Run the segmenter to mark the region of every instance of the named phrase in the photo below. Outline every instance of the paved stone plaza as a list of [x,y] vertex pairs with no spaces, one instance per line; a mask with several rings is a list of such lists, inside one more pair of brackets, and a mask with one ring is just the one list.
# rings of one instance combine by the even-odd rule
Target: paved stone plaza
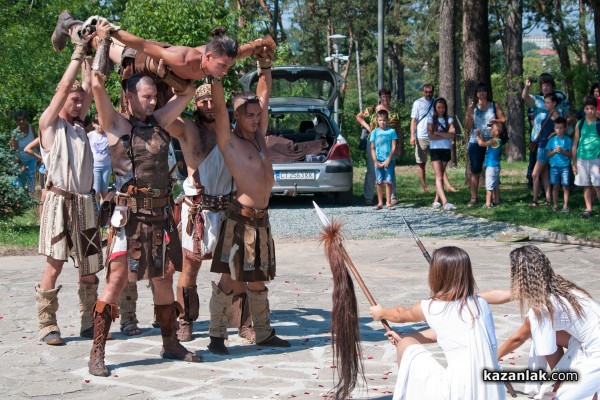
[[[314,239],[276,240],[278,277],[269,285],[273,324],[278,334],[293,343],[290,349],[273,349],[243,344],[234,330],[230,331],[230,356],[219,356],[208,353],[208,302],[210,295],[210,280],[219,278],[208,271],[208,265],[203,266],[198,282],[201,306],[199,319],[194,326],[194,340],[185,346],[204,357],[204,363],[194,364],[160,359],[161,340],[159,330],[152,327],[151,292],[143,281],[139,285],[138,316],[143,335],[127,338],[118,331],[118,320],[112,327],[114,340],[107,342],[107,364],[113,375],[107,378],[93,377],[86,372],[91,341],[80,339],[77,309],[76,272],[71,263],[65,266],[59,282],[63,287],[59,296],[58,321],[67,345],[59,347],[47,346],[37,341],[37,321],[34,298],[34,287],[41,275],[44,258],[39,256],[0,257],[0,398],[23,399],[255,399],[324,398],[333,385],[332,351],[329,330],[332,284],[331,272],[323,254],[323,248]],[[409,305],[428,296],[426,263],[412,239],[348,240],[346,247],[375,299],[385,306]],[[367,301],[356,285],[360,313],[366,383],[354,392],[354,398],[391,399],[396,377],[395,350],[385,339],[383,327],[369,318]],[[479,290],[508,287],[508,253],[522,244],[471,240],[444,240],[422,238],[429,251],[448,244],[465,248],[471,255]],[[597,269],[600,250],[596,248],[540,243],[556,271],[590,291],[596,299],[600,299],[600,274]],[[522,322],[517,303],[493,307],[498,340],[501,344]],[[506,366],[524,367],[529,348],[528,343],[502,363]],[[395,325],[395,329],[406,332],[421,328],[425,324]],[[523,384],[515,384],[516,391],[522,390]],[[440,355],[437,346],[431,345],[431,349]]]

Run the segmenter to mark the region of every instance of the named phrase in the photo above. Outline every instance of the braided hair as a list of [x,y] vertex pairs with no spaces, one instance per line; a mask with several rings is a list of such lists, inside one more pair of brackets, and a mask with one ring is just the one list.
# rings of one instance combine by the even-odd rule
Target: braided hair
[[572,282],[555,273],[548,258],[537,246],[529,245],[515,249],[509,255],[510,262],[511,290],[514,298],[519,300],[522,314],[527,303],[539,320],[545,313],[554,324],[554,311],[550,297],[554,296],[562,309],[567,312],[567,303],[572,307],[578,319],[584,317],[585,313],[574,293],[576,291],[585,296],[591,298],[589,293]]

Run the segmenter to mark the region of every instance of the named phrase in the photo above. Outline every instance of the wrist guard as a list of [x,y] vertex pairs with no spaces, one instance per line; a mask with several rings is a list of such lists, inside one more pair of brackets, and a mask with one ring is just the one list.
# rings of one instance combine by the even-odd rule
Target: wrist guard
[[221,82],[221,78],[216,78],[211,76],[207,76],[206,79],[207,83],[212,85],[213,84],[217,82]]
[[87,55],[88,55],[90,47],[88,42],[80,42],[75,44],[73,54],[72,52],[71,60],[82,62]]
[[109,37],[105,39],[99,39],[96,54],[92,66],[92,70],[104,81],[106,81],[110,72],[109,52],[112,41]]
[[272,60],[269,58],[259,58],[261,57],[257,58],[257,74],[262,75],[270,71],[272,66]]

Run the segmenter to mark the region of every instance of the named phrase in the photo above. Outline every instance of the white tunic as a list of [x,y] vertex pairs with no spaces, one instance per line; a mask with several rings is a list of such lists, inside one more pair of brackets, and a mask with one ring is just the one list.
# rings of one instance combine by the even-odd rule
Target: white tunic
[[578,346],[577,356],[571,361],[570,370],[579,372],[579,380],[575,382],[566,382],[562,383],[557,393],[556,399],[571,399],[576,400],[591,399],[596,392],[600,393],[600,306],[591,299],[574,290],[573,292],[586,315],[579,319],[569,303],[565,299],[566,309],[565,311],[555,297],[551,298],[554,316],[554,324],[549,320],[548,316],[543,314],[541,319],[537,318],[531,309],[528,312],[531,327],[533,352],[538,356],[553,354],[557,350],[556,337],[556,331],[565,331],[571,335],[569,346]]
[[[200,183],[204,188],[204,193],[211,196],[226,195],[236,190],[232,176],[226,166],[222,155],[217,145],[213,149],[198,167],[198,171],[200,179]],[[204,225],[204,230],[203,241],[201,245],[201,255],[213,252],[217,243],[220,226],[225,217],[225,211],[214,212],[203,209]],[[185,228],[188,220],[189,210],[189,206],[184,202],[182,205],[181,220],[183,225],[182,234],[182,247],[190,251],[194,251],[193,240],[193,230],[189,236]],[[198,190],[193,183],[192,177],[188,176],[183,184],[184,194],[188,196],[194,196],[198,194]]]
[[423,345],[410,345],[405,351],[401,361],[393,400],[471,400],[485,399],[490,400],[505,399],[505,392],[502,384],[482,381],[482,369],[499,370],[497,359],[497,349],[493,319],[489,306],[484,299],[478,297],[479,311],[473,298],[459,311],[459,301],[448,302],[435,300],[423,300],[421,304],[426,320],[437,335],[437,341],[446,356],[448,367],[444,368]]

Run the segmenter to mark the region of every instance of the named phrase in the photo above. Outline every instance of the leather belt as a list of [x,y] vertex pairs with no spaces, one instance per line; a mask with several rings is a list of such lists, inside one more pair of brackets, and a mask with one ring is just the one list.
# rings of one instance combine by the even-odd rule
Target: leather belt
[[160,198],[144,197],[136,196],[134,197],[118,194],[116,196],[116,204],[119,205],[126,206],[131,208],[132,212],[136,213],[138,209],[144,209],[163,208],[169,205],[170,198],[166,197]]
[[262,209],[254,208],[243,205],[237,201],[233,201],[229,207],[230,210],[234,211],[240,215],[250,218],[255,218],[260,219],[266,216],[268,212],[268,209]]
[[224,210],[228,209],[231,203],[233,198],[232,194],[223,195],[215,196],[203,194],[199,194],[194,196],[185,196],[184,201],[191,209],[197,208],[201,209],[215,212]]
[[53,186],[48,189],[48,190],[54,193],[64,197],[69,200],[71,200],[73,197],[73,193],[59,188],[55,186]]
[[141,187],[131,186],[131,185],[124,191],[133,196],[144,197],[139,194],[145,195],[145,197],[160,198],[167,196],[171,193],[172,189],[169,187],[161,189]]

